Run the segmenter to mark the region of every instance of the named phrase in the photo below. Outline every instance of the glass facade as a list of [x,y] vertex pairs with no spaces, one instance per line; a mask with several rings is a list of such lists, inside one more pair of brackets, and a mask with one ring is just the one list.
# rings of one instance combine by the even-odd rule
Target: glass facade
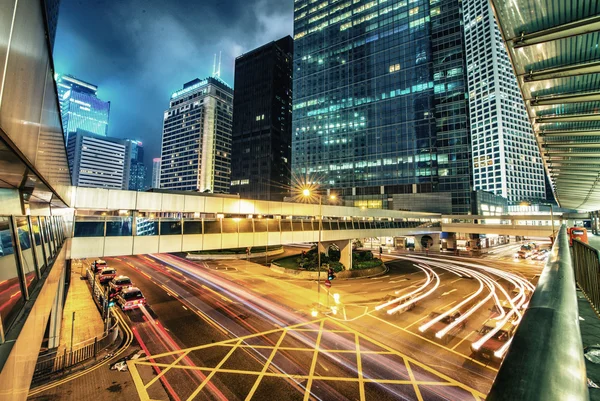
[[38,217],[34,216],[18,216],[14,217],[0,216],[0,317],[1,321],[0,330],[9,331],[23,307],[30,294],[35,291],[39,280],[53,261],[64,241],[63,222],[62,218],[55,216]]
[[142,191],[146,189],[146,168],[144,164],[144,151],[143,144],[141,141],[126,139],[125,141],[126,149],[124,174],[123,189],[127,189],[135,191]]
[[76,132],[80,129],[99,135],[107,136],[110,108],[110,102],[103,101],[96,96],[97,90],[97,86],[68,75],[57,75],[56,80],[57,86],[64,132],[67,141],[70,134]]
[[463,213],[470,209],[470,174],[469,143],[460,3],[452,1],[343,1],[331,3],[327,1],[296,0],[295,7],[293,154],[292,165],[294,176],[306,176],[326,188],[334,188],[345,200],[366,201],[381,201],[381,207],[389,207],[388,198],[395,193],[451,192],[454,212]]
[[232,160],[231,193],[238,193],[245,199],[281,201],[289,192],[291,177],[292,69],[293,39],[288,36],[244,54],[236,59],[233,129],[232,140]]
[[233,109],[233,90],[219,79],[210,77],[204,80],[196,79],[185,84],[182,89],[172,94],[169,109],[164,112],[164,120],[161,155],[160,188],[174,190],[220,193],[230,193],[232,119]]

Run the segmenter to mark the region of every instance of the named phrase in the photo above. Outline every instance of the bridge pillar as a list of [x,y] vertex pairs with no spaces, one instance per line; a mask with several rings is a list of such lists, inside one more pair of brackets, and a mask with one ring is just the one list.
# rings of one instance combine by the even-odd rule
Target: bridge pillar
[[429,233],[431,234],[417,235],[415,237],[415,251],[424,251],[427,249],[433,252],[440,252],[440,233]]
[[327,255],[328,255],[329,248],[332,244],[338,247],[340,251],[340,261],[345,267],[348,270],[352,269],[352,240],[338,240],[336,241],[331,241],[321,242],[321,247],[319,251]]

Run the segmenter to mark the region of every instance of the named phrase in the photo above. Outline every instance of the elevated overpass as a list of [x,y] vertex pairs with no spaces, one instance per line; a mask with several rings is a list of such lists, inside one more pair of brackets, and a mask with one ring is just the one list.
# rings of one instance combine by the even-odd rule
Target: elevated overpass
[[[317,242],[342,244],[356,238],[392,237],[438,235],[442,232],[465,234],[491,234],[536,237],[548,237],[552,235],[552,216],[544,214],[519,216],[447,215],[413,212],[302,203],[278,202],[245,200],[232,196],[159,192],[141,192],[84,188],[74,188],[74,218],[70,221],[72,236],[70,258],[115,256],[153,253],[178,252],[248,247],[253,248],[296,243]],[[569,216],[557,214],[554,218],[555,228],[572,218],[585,218],[586,215]]]

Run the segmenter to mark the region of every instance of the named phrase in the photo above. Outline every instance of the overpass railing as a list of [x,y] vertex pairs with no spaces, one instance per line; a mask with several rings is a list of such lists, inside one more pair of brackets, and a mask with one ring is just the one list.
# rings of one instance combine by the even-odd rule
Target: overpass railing
[[600,252],[596,249],[578,240],[573,240],[573,244],[572,248],[576,282],[582,291],[586,296],[596,311],[600,311],[600,281],[599,277],[600,271]]
[[541,401],[588,400],[589,396],[586,381],[586,372],[581,335],[579,327],[575,275],[565,226],[562,225],[536,289],[514,337],[510,348],[487,398],[488,401],[537,400]]

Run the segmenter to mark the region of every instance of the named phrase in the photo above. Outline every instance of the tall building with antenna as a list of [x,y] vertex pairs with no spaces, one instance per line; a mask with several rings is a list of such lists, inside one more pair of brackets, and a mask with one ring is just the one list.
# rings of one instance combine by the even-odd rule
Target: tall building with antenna
[[172,94],[169,107],[164,113],[160,176],[160,189],[221,193],[229,193],[230,185],[231,141],[233,105],[233,89],[219,79],[220,65],[217,69],[216,58],[212,76],[203,80],[195,79],[184,84],[182,88]]

